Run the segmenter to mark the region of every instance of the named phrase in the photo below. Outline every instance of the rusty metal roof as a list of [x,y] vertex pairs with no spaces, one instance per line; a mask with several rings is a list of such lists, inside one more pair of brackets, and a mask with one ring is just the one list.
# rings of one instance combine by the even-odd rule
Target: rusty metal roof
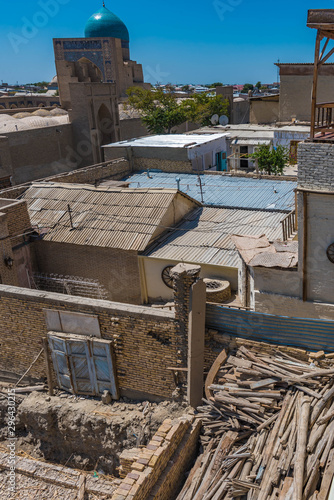
[[260,235],[265,234],[270,241],[282,238],[281,220],[287,215],[282,212],[275,212],[203,207],[195,210],[184,218],[183,222],[145,251],[145,255],[153,258],[177,261],[193,262],[203,264],[219,265],[236,268],[240,264],[240,259],[234,243],[231,239],[231,234],[246,235]]
[[[44,240],[65,243],[123,249],[124,250],[143,251],[155,237],[166,229],[162,224],[169,207],[185,195],[174,189],[147,189],[98,188],[88,185],[45,183],[35,183],[23,194],[22,198],[27,201],[32,225],[47,231]],[[186,196],[197,207],[199,203]]]
[[298,242],[294,241],[287,242],[275,241],[271,244],[265,234],[258,237],[251,235],[244,236],[236,235],[231,236],[231,238],[243,259],[246,264],[253,267],[280,268],[295,268],[298,263]]

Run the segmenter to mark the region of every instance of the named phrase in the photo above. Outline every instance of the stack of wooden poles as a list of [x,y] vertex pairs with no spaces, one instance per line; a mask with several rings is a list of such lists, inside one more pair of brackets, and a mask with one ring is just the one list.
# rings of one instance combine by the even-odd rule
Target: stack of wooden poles
[[301,360],[277,349],[270,354],[240,346],[234,355],[227,355],[224,350],[218,357],[207,378],[204,404],[198,408],[197,417],[203,421],[203,432],[201,438],[202,450],[177,500],[219,500],[223,499],[252,500],[327,500],[331,492],[334,467],[334,365],[332,355],[326,357],[322,353],[323,361],[313,359]]

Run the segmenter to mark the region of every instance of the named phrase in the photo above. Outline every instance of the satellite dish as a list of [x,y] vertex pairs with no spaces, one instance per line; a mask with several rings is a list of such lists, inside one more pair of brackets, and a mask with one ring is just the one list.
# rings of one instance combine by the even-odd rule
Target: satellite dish
[[222,115],[219,119],[219,124],[223,126],[226,126],[229,122],[229,120],[227,116],[226,115]]
[[217,125],[219,121],[219,116],[218,114],[214,114],[211,118],[211,120],[210,120],[212,124],[213,125]]

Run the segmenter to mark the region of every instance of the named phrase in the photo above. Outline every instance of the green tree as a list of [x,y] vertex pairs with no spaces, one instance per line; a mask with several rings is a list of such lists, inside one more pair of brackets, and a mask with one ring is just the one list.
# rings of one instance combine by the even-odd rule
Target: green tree
[[284,168],[288,164],[289,160],[289,153],[288,148],[279,145],[276,149],[271,149],[270,145],[260,145],[257,149],[250,157],[258,160],[258,167],[260,171],[265,173],[269,175],[279,175],[283,174]]
[[211,96],[205,93],[196,94],[190,99],[185,100],[181,105],[185,109],[188,120],[192,121],[195,123],[199,123],[203,126],[211,126],[211,119],[214,114],[218,114],[219,116],[224,115],[228,116],[229,115],[228,111],[229,103],[227,99],[220,95],[216,96]]
[[248,93],[249,90],[254,90],[254,85],[249,83],[246,83],[243,88],[242,91],[242,93]]
[[219,82],[214,82],[216,83],[213,83],[207,86],[209,88],[215,88],[219,86],[223,86],[223,83]]
[[175,93],[160,88],[153,90],[148,90],[137,87],[131,87],[127,92],[129,97],[128,104],[133,107],[141,113],[143,123],[147,126],[148,130],[152,133],[158,134],[171,133],[172,128],[181,124],[189,120],[207,127],[212,124],[210,120],[214,114],[223,115],[228,115],[228,101],[221,96],[211,96],[205,93],[191,95],[191,98],[185,99],[179,102]]
[[263,84],[259,81],[258,81],[255,86],[256,88],[261,89],[262,85]]
[[183,106],[178,103],[177,98],[173,92],[165,91],[163,89],[159,88],[155,90],[148,90],[137,87],[132,87],[128,89],[127,93],[129,97],[128,102],[129,104],[141,113],[143,123],[146,125],[150,133],[158,134],[171,133],[171,129],[187,121],[186,111]]

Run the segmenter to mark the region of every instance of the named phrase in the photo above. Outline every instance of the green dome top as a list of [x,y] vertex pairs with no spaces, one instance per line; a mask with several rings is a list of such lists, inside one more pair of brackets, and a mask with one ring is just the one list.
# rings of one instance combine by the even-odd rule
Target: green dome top
[[114,38],[118,38],[124,41],[129,42],[129,33],[125,25],[120,18],[119,18],[108,9],[107,9],[103,3],[103,7],[97,12],[90,17],[86,24],[85,29],[85,37],[88,38],[109,37]]

